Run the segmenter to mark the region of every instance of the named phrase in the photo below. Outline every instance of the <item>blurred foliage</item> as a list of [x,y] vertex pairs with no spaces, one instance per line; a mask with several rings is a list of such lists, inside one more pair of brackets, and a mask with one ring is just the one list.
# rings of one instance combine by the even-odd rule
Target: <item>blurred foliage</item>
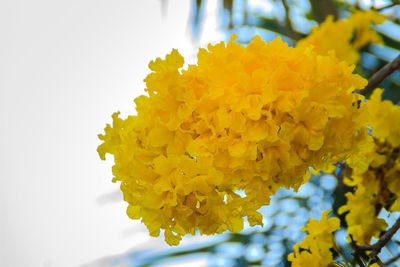
[[[271,205],[259,209],[264,217],[264,227],[247,227],[240,233],[228,233],[211,237],[210,241],[160,250],[145,250],[128,253],[124,258],[132,266],[160,266],[174,262],[178,263],[190,259],[205,258],[211,266],[290,266],[286,259],[294,244],[302,240],[305,234],[299,230],[311,217],[319,219],[323,210],[331,209],[337,217],[336,209],[345,202],[344,194],[355,189],[347,187],[343,184],[341,167],[339,164],[334,176],[322,174],[318,176],[313,176],[308,183],[302,186],[298,193],[281,188],[271,200]],[[259,35],[267,42],[279,35],[291,45],[308,34],[313,26],[317,26],[329,15],[333,15],[336,19],[347,17],[352,9],[375,9],[387,16],[388,21],[375,27],[386,45],[371,45],[363,48],[360,62],[356,67],[356,71],[367,79],[388,62],[400,54],[400,1],[320,0],[219,0],[219,25],[228,40],[232,33],[238,34],[240,43],[247,44],[255,34]],[[198,39],[202,32],[202,25],[207,16],[205,12],[206,0],[192,0],[191,25],[193,36]],[[400,102],[400,71],[396,70],[381,86],[385,89],[384,98],[390,99],[395,103]],[[380,255],[382,259],[387,260],[399,254],[400,234],[396,234],[395,238],[385,247]],[[345,258],[351,261],[353,251],[345,239],[346,234],[345,225],[336,234],[337,241]],[[396,218],[394,214],[380,214],[393,223]],[[341,217],[342,224],[346,221]]]

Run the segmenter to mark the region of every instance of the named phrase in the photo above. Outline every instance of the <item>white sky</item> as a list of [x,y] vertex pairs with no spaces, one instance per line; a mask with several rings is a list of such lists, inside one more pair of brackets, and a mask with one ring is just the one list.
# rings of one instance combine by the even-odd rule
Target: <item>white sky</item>
[[[147,242],[150,238],[145,227],[136,221],[130,220],[125,214],[126,205],[118,191],[119,185],[111,183],[111,156],[107,162],[101,161],[95,151],[100,142],[96,137],[111,120],[111,114],[119,109],[125,116],[134,112],[133,98],[142,93],[144,86],[142,81],[149,72],[147,65],[149,61],[170,52],[172,48],[178,48],[184,55],[194,57],[194,49],[188,24],[190,1],[184,0],[169,1],[165,19],[161,19],[160,0],[34,0],[2,0],[0,4],[0,205],[0,266],[11,267],[41,266],[50,267],[77,266],[104,256],[122,253],[136,246],[156,245],[165,246],[160,240]],[[199,44],[222,39],[214,20],[208,20],[208,30],[203,35]],[[216,10],[211,7],[209,14],[216,16]],[[106,199],[114,199],[110,204]]]

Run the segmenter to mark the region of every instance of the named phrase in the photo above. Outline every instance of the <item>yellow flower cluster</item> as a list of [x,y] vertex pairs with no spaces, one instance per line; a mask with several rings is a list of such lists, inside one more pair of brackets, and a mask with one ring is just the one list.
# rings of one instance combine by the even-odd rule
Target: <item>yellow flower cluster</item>
[[[256,210],[269,203],[269,197],[282,187],[298,189],[309,177],[309,165],[315,169],[322,169],[348,157],[363,135],[358,134],[363,119],[355,103],[360,97],[352,94],[352,90],[366,86],[366,80],[352,73],[354,68],[340,61],[332,53],[325,56],[317,55],[312,49],[292,48],[278,38],[268,44],[257,37],[246,47],[231,41],[225,46],[223,42],[198,51],[198,65],[190,65],[187,70],[180,70],[184,62],[182,57],[175,49],[164,60],[158,59],[148,65],[153,72],[145,79],[149,96],[141,96],[135,99],[137,115],[122,119],[118,118],[118,113],[113,114],[113,125],[106,127],[105,134],[98,137],[105,142],[98,147],[99,156],[104,160],[106,152],[114,155],[115,164],[113,168],[114,181],[120,181],[125,200],[130,204],[126,212],[133,219],[142,219],[153,236],[159,236],[161,228],[165,230],[165,240],[172,245],[177,245],[184,234],[194,234],[197,228],[201,234],[221,233],[227,230],[237,232],[243,228],[243,217],[247,216],[250,225],[262,224],[262,215]],[[246,195],[242,198],[236,190],[244,190]]]
[[317,53],[322,55],[326,55],[331,51],[335,51],[336,56],[340,59],[344,60],[350,64],[356,64],[359,60],[360,56],[358,52],[361,48],[369,43],[382,43],[381,37],[371,27],[371,23],[378,24],[385,22],[385,16],[369,9],[368,11],[357,11],[346,19],[334,21],[332,16],[330,16],[320,25],[312,29],[311,34],[298,42],[297,47],[302,48],[312,45]]
[[375,89],[369,100],[366,104],[366,108],[368,113],[369,120],[369,124],[372,129],[372,136],[376,138],[379,142],[388,144],[393,147],[400,147],[400,106],[394,105],[391,101],[387,100],[381,100],[381,98],[383,91],[382,89]]
[[[400,106],[395,105],[388,100],[382,101],[381,99],[382,89],[376,89],[369,100],[361,108],[364,113],[368,115],[372,136],[375,139],[371,146],[365,146],[365,150],[361,152],[361,155],[355,155],[347,161],[349,165],[353,170],[351,177],[345,180],[346,185],[357,187],[355,193],[346,193],[347,203],[339,209],[339,213],[350,212],[345,216],[348,226],[348,232],[359,245],[369,244],[372,237],[378,237],[381,232],[387,228],[387,224],[385,220],[377,217],[382,208],[392,211],[400,211],[400,160],[399,156],[400,148]],[[359,157],[355,161],[353,157]]]
[[357,243],[359,245],[365,245],[370,243],[372,237],[377,237],[378,239],[380,233],[387,228],[387,224],[385,220],[377,217],[378,214],[381,208],[379,205],[381,201],[380,191],[382,185],[380,180],[376,179],[375,175],[373,171],[369,171],[365,175],[359,176],[352,176],[352,180],[344,182],[349,186],[357,186],[357,190],[353,193],[346,193],[347,201],[345,205],[339,208],[338,213],[342,214],[348,211],[345,217],[348,226],[347,231]]
[[314,219],[310,219],[306,226],[302,228],[303,231],[307,231],[308,233],[304,240],[298,243],[294,247],[294,252],[288,255],[288,261],[292,262],[292,267],[302,267],[306,266],[325,267],[333,263],[333,256],[330,248],[337,248],[333,232],[340,228],[340,221],[338,218],[334,217],[328,219],[329,210],[322,212],[322,216],[319,222]]

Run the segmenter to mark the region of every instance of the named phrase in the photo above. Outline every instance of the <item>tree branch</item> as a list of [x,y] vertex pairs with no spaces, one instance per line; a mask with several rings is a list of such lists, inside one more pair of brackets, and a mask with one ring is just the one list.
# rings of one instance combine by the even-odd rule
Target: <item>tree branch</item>
[[385,9],[390,8],[395,6],[400,5],[400,1],[397,1],[393,0],[391,4],[378,8],[373,7],[373,10],[377,11],[381,11]]
[[288,31],[288,35],[293,39],[296,41],[298,41],[300,38],[299,34],[294,30],[292,22],[290,16],[290,10],[289,6],[286,1],[287,0],[282,0],[282,3],[284,7],[286,16],[286,24]]
[[373,248],[371,253],[369,256],[374,260],[376,260],[377,256],[380,252],[383,247],[389,242],[395,233],[399,230],[400,226],[400,216],[396,221],[394,225],[390,228],[389,229],[386,233],[382,235],[379,239],[372,247]]
[[365,267],[365,265],[362,260],[361,258],[362,258],[360,254],[360,246],[357,246],[357,245],[352,236],[353,235],[349,235],[351,240],[351,246],[353,247],[354,251],[352,254],[353,255],[355,260],[358,264],[361,267]]
[[339,16],[338,13],[338,8],[336,4],[333,0],[310,0],[311,7],[312,9],[312,13],[315,19],[319,24],[325,21],[326,17],[329,15],[333,15],[335,20],[337,20]]
[[381,261],[379,257],[376,257],[376,260],[375,260],[377,264],[381,267],[386,267],[386,265]]
[[[352,244],[355,250],[355,256],[359,254],[359,252],[364,251],[372,251],[369,255],[370,258],[380,266],[383,267],[387,265],[381,261],[378,256],[378,255],[381,251],[382,248],[390,241],[393,236],[400,228],[400,217],[396,220],[395,224],[384,233],[375,244],[371,245],[368,245],[358,246],[354,243],[355,244]],[[398,257],[394,258],[394,261],[400,258],[400,254]],[[352,239],[352,243],[354,242]]]
[[386,262],[385,261],[385,265],[389,265],[395,262],[399,259],[400,259],[400,254],[395,257],[391,259]]
[[[378,255],[381,251],[382,248],[390,241],[393,236],[400,228],[400,217],[399,217],[391,228],[388,229],[379,239],[375,244],[371,245],[366,245],[358,246],[354,241],[351,235],[350,234],[351,241],[352,239],[351,245],[353,246],[354,250],[354,251],[353,255],[361,267],[360,260],[361,262],[360,256],[360,252],[370,251],[372,252],[368,255],[370,259],[377,263],[380,267],[385,267],[387,263],[383,263],[378,256]],[[389,264],[395,261],[400,258],[400,255],[389,261]]]
[[353,92],[365,95],[371,92],[377,87],[390,75],[397,69],[400,67],[400,55],[399,55],[392,61],[387,64],[375,73],[374,73],[370,79],[369,78],[368,84],[364,89],[360,90],[356,90]]

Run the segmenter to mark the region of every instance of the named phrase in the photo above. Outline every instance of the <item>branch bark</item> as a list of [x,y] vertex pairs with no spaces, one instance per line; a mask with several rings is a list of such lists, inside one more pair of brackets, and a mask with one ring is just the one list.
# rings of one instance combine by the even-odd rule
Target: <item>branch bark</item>
[[376,243],[372,245],[356,246],[355,249],[356,254],[360,251],[372,251],[369,255],[370,258],[374,261],[380,266],[387,266],[378,258],[378,254],[382,251],[380,250],[390,241],[393,236],[400,228],[400,217],[399,217],[391,228],[389,228],[387,232],[382,235]]
[[377,11],[381,11],[385,9],[390,8],[395,6],[400,5],[400,1],[391,1],[394,2],[390,4],[379,8],[375,8],[374,6],[373,10]]
[[355,260],[360,267],[365,267],[365,265],[362,260],[362,255],[361,257],[360,252],[363,250],[360,250],[360,246],[357,246],[357,245],[352,236],[353,235],[350,235],[351,243],[352,248],[353,246],[354,252],[351,254],[353,255]]
[[395,257],[391,259],[386,262],[385,261],[385,265],[389,265],[395,262],[399,259],[400,259],[400,254]]
[[366,95],[371,92],[376,88],[390,75],[397,69],[400,67],[400,55],[399,55],[392,61],[387,64],[382,68],[372,75],[373,76],[369,79],[368,84],[364,89],[360,90],[355,90],[354,92],[359,94]]
[[373,249],[370,255],[369,255],[371,258],[376,260],[377,255],[379,254],[381,250],[391,239],[395,233],[399,230],[400,226],[400,216],[396,221],[394,225],[384,234],[383,234],[377,242],[373,245],[372,244]]
[[312,10],[314,17],[319,24],[323,22],[328,15],[333,15],[336,21],[338,18],[338,9],[336,3],[333,2],[335,1],[329,0],[310,0],[310,2]]
[[287,0],[282,0],[282,3],[284,7],[286,16],[286,24],[288,32],[289,37],[290,37],[296,41],[298,41],[300,38],[299,34],[294,30],[292,22],[290,16],[290,8],[286,1]]

